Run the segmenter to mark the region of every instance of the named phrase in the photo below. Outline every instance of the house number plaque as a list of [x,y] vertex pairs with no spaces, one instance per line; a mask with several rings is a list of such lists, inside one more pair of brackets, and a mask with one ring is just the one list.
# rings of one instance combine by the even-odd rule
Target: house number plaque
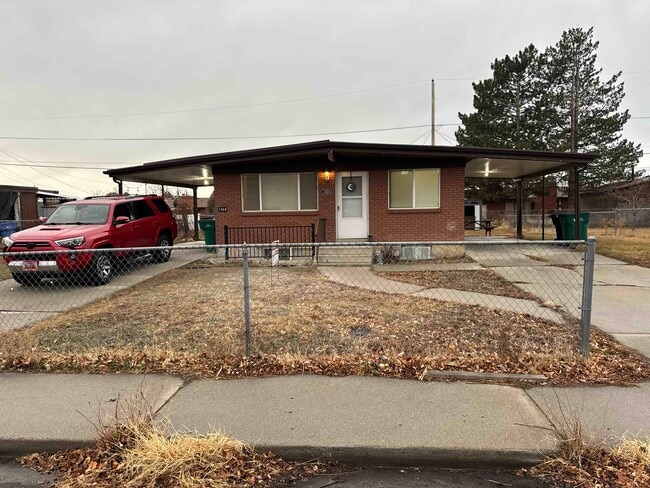
[[321,192],[324,195],[331,195],[332,193],[332,189],[322,189]]
[[218,207],[218,212],[227,212],[227,207]]

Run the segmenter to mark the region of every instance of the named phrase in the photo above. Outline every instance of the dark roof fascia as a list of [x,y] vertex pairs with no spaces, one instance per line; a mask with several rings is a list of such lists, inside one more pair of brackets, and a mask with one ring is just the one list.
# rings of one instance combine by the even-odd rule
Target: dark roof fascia
[[[196,189],[199,187],[196,185],[192,185],[184,184],[166,180],[162,180],[149,178],[141,178],[135,177],[138,179],[130,180],[126,180],[128,181],[151,184],[159,185],[164,186],[172,186],[181,188]],[[111,175],[115,181],[122,181],[118,175]]]
[[132,173],[136,168],[145,171],[157,169],[165,169],[172,167],[193,166],[198,164],[213,165],[225,161],[237,162],[241,159],[245,159],[253,161],[263,159],[267,159],[271,156],[276,156],[288,153],[295,157],[299,157],[305,154],[312,154],[319,149],[328,147],[331,141],[319,141],[307,143],[283,146],[276,146],[268,148],[249,149],[229,152],[192,156],[146,163],[142,165],[129,167],[105,170],[104,173],[113,176],[123,173]]
[[36,187],[17,186],[5,185],[0,185],[0,191],[8,192],[10,191],[15,192],[19,192],[34,193],[38,192],[38,188]]
[[599,155],[587,153],[562,153],[543,151],[538,151],[448,146],[413,146],[401,144],[386,144],[330,141],[325,140],[299,144],[252,149],[187,157],[148,163],[137,166],[105,170],[104,173],[112,177],[127,173],[132,173],[137,169],[145,172],[172,167],[193,166],[198,164],[215,165],[223,165],[268,160],[276,158],[283,159],[325,155],[330,151],[335,152],[377,154],[426,158],[435,157],[446,157],[461,158],[467,161],[477,158],[501,158],[535,160],[563,160],[569,162],[586,164],[594,160]]

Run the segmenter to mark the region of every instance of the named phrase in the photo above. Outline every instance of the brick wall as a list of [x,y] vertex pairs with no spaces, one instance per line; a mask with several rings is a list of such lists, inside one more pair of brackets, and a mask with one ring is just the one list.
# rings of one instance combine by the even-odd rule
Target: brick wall
[[[453,168],[441,168],[441,209],[427,210],[388,210],[388,170],[369,171],[369,227],[374,241],[416,241],[439,240],[463,240],[464,236],[463,222],[464,210],[464,167]],[[224,225],[235,227],[282,226],[318,224],[319,219],[326,219],[326,241],[331,242],[336,241],[336,210],[335,175],[331,174],[328,182],[323,173],[318,173],[319,210],[303,212],[241,212],[241,174],[221,174],[215,175],[215,213],[218,244],[224,244]],[[227,212],[217,212],[218,207],[227,207]]]
[[440,209],[416,209],[388,210],[388,171],[370,171],[369,180],[370,193],[369,210],[370,218],[369,227],[374,241],[435,241],[464,240],[464,171],[463,167],[455,168],[441,168],[440,175]]

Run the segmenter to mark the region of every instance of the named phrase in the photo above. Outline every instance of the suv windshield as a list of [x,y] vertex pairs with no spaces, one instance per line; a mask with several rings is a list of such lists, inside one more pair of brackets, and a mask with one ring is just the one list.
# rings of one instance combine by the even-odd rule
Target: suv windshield
[[93,225],[106,224],[110,206],[107,204],[81,204],[67,204],[59,206],[48,219],[45,225],[64,225],[68,224],[83,225]]

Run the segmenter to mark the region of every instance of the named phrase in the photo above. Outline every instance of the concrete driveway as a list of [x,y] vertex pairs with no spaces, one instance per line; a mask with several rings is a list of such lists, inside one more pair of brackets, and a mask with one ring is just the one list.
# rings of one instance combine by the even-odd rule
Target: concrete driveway
[[595,263],[595,276],[592,318],[592,323],[596,326],[612,335],[620,342],[638,351],[650,358],[650,269],[628,264],[617,260],[597,255]]
[[193,261],[204,258],[208,255],[203,249],[177,247],[172,252],[171,258],[167,263],[155,264],[147,258],[134,261],[127,270],[116,274],[109,284],[101,286],[80,285],[63,280],[37,287],[26,287],[18,284],[12,279],[0,281],[0,331],[24,327],[60,312],[84,305],[134,285],[171,269],[177,268]]
[[[555,247],[528,245],[524,244],[514,246],[483,246],[466,251],[476,261],[494,271],[523,289],[562,306],[566,311],[579,318],[581,313],[582,289],[582,256],[561,247]],[[594,274],[592,313],[592,324],[615,337],[618,341],[650,357],[650,269],[634,265],[596,254]],[[544,262],[536,261],[534,257],[543,258]],[[575,265],[574,269],[567,269],[566,265]]]

